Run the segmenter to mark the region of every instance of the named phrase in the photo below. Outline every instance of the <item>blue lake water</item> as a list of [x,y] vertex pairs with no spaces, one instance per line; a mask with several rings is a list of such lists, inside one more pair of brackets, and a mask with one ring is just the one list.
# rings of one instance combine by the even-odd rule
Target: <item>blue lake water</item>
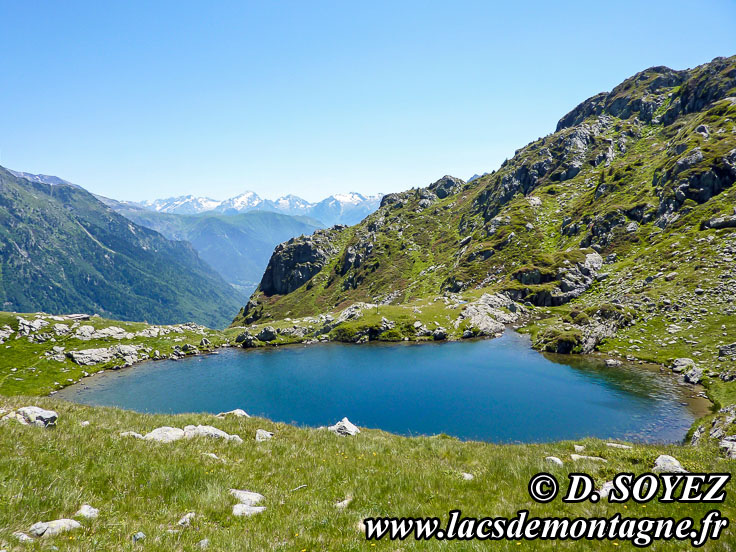
[[605,367],[602,362],[580,357],[545,356],[531,349],[528,338],[508,330],[501,338],[448,343],[351,345],[338,343],[253,350],[223,349],[217,354],[141,364],[134,368],[98,374],[58,393],[61,398],[89,404],[115,406],[143,412],[170,413],[195,412],[219,412],[237,408],[278,421],[311,426],[329,425],[345,416],[358,425],[408,435],[445,433],[459,438],[497,442],[541,442],[590,436],[650,442],[680,442],[706,401],[693,398],[694,389],[677,383],[672,376],[639,366]]

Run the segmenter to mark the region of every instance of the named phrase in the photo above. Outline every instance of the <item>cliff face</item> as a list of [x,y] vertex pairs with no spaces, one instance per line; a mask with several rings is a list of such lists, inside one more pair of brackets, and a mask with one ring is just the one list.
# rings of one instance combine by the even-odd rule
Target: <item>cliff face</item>
[[556,131],[525,146],[496,171],[467,183],[447,176],[427,187],[384,196],[379,210],[355,226],[283,244],[276,249],[260,287],[235,323],[309,315],[341,309],[355,302],[407,305],[420,299],[459,294],[470,299],[483,293],[500,293],[531,306],[568,306],[581,312],[614,302],[633,309],[653,309],[652,316],[668,318],[660,299],[665,296],[686,311],[704,308],[692,300],[696,289],[712,290],[714,312],[724,316],[735,291],[717,273],[727,268],[734,237],[730,222],[736,202],[733,183],[736,179],[736,57],[722,58],[684,72],[657,66],[638,73],[610,91],[589,98],[559,120]]

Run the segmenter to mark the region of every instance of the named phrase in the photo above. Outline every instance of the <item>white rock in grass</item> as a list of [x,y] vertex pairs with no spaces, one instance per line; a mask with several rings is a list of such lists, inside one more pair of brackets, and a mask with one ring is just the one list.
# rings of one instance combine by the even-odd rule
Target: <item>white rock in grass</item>
[[239,409],[235,409],[230,411],[220,413],[216,415],[216,417],[221,418],[230,415],[237,417],[251,418],[249,417],[251,416],[244,411],[245,410]]
[[261,442],[269,440],[273,439],[274,433],[261,429],[257,429],[255,439],[257,442]]
[[578,453],[583,452],[585,448],[585,446],[583,445],[579,445],[575,444],[574,447],[575,452]]
[[342,510],[348,507],[350,503],[351,503],[353,499],[352,496],[348,496],[346,499],[335,504],[335,508]]
[[45,538],[55,536],[65,532],[81,528],[81,524],[75,520],[69,519],[60,519],[48,522],[38,522],[29,528],[29,532],[32,536]]
[[671,456],[667,455],[660,455],[656,460],[652,471],[656,473],[666,472],[667,473],[689,473],[682,466],[678,460]]
[[13,537],[20,542],[23,543],[33,542],[33,538],[22,532],[17,531],[13,533],[12,534],[12,538]]
[[237,504],[233,506],[233,515],[240,517],[246,517],[262,512],[267,508],[264,507],[252,506],[245,504]]
[[601,498],[607,498],[610,493],[612,489],[613,491],[614,486],[613,482],[609,480],[609,482],[604,483],[598,493]]
[[585,460],[595,462],[602,462],[606,464],[607,460],[600,457],[588,456],[583,455],[571,454],[570,456],[573,461]]
[[126,432],[121,432],[120,435],[122,437],[133,437],[137,439],[144,439],[143,435],[140,434],[136,432],[130,431],[124,431]]
[[204,550],[208,548],[210,543],[209,539],[205,538],[198,542],[197,545],[200,549]]
[[88,421],[82,421],[80,424],[81,427],[88,427],[90,424],[90,422]]
[[360,433],[359,428],[350,422],[347,417],[345,417],[334,425],[328,427],[328,430],[338,435],[343,436],[352,436]]
[[470,473],[465,472],[461,472],[461,477],[462,475],[463,480],[469,481],[474,479],[474,475]]
[[58,415],[55,411],[47,410],[34,406],[22,407],[16,411],[16,414],[20,415],[27,423],[35,426],[42,427],[55,426]]
[[608,443],[605,443],[607,447],[620,449],[627,450],[631,450],[632,448],[631,446],[617,443],[610,442],[606,442]]
[[253,506],[257,504],[264,499],[264,496],[258,493],[245,490],[230,489],[230,494],[232,495],[242,504]]
[[210,452],[205,452],[207,453],[202,453],[202,455],[222,462],[224,463],[227,461],[224,459],[219,457],[215,454]]
[[99,514],[99,510],[87,504],[83,504],[73,517],[83,517],[88,519],[92,519],[97,518]]
[[206,437],[242,443],[242,439],[236,435],[231,435],[219,429],[212,426],[197,425],[199,426],[189,425],[184,427],[184,437],[188,439],[196,437]]
[[184,438],[185,434],[183,429],[164,426],[155,429],[147,434],[143,438],[146,440],[166,443],[178,440]]
[[190,512],[185,515],[178,521],[178,525],[182,527],[189,527],[191,524],[192,519],[196,516],[196,512]]
[[545,456],[545,461],[554,464],[558,466],[564,466],[563,462],[560,458],[553,456],[547,456],[546,458]]

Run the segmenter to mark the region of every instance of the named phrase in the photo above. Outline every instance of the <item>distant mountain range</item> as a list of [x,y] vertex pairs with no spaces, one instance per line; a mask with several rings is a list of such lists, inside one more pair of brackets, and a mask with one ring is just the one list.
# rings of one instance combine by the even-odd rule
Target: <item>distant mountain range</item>
[[87,191],[56,177],[12,172],[0,167],[0,310],[23,312],[43,311],[57,313],[83,312],[100,314],[106,317],[163,324],[188,320],[216,327],[223,327],[238,309],[244,298],[213,269],[200,258],[190,244],[180,241],[169,241],[159,233],[139,225],[110,209]]
[[352,225],[356,224],[379,207],[382,195],[364,196],[358,193],[336,194],[314,204],[295,195],[287,195],[274,200],[263,199],[254,192],[247,191],[234,197],[222,201],[190,195],[139,202],[123,202],[130,207],[137,206],[161,213],[192,215],[211,212],[229,215],[256,210],[273,212],[289,215],[307,216],[318,221],[325,227],[340,224]]
[[[339,224],[353,224],[377,209],[380,202],[380,196],[366,197],[356,193],[335,195],[314,204],[291,194],[275,200],[263,200],[253,192],[247,192],[224,201],[218,201],[203,197],[187,196],[144,202],[121,201],[92,194],[98,200],[119,214],[138,225],[156,231],[169,240],[189,242],[201,258],[240,293],[247,296],[255,289],[275,247],[280,243],[301,235],[309,235],[319,228]],[[7,171],[12,175],[29,182],[52,187],[71,187],[87,193],[80,187],[56,176],[13,171]],[[126,318],[124,311],[109,316],[116,318]]]

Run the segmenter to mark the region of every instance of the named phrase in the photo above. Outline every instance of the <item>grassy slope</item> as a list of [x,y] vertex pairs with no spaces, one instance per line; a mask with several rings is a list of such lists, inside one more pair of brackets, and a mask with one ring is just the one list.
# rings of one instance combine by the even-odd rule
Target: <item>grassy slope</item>
[[[147,550],[194,550],[196,542],[208,537],[212,550],[373,550],[356,527],[365,516],[445,516],[450,509],[459,508],[467,515],[513,516],[517,510],[527,508],[536,516],[607,516],[616,513],[640,516],[702,517],[712,505],[564,504],[557,500],[547,505],[533,503],[525,490],[530,477],[539,471],[551,471],[562,482],[570,472],[582,470],[594,476],[599,485],[620,471],[647,472],[659,453],[675,454],[689,471],[730,472],[732,463],[718,458],[712,449],[652,446],[637,446],[631,451],[611,449],[598,440],[583,440],[587,453],[608,458],[608,464],[570,463],[571,442],[537,445],[497,445],[461,442],[445,437],[403,438],[372,429],[352,438],[340,438],[324,430],[304,429],[254,418],[221,420],[207,415],[154,416],[104,408],[92,408],[46,399],[0,399],[0,409],[33,403],[59,411],[58,428],[46,430],[9,423],[0,426],[0,473],[5,474],[0,491],[0,546],[12,545],[11,533],[39,521],[71,516],[85,502],[101,509],[100,519],[83,522],[84,530],[52,540],[62,550],[135,550],[129,538],[140,530],[148,536],[142,546]],[[118,437],[122,430],[146,431],[162,425],[181,427],[187,424],[210,424],[246,439],[242,445],[200,439],[159,444]],[[257,491],[265,495],[266,512],[247,519],[231,517],[230,487]],[[447,550],[447,544],[406,541],[402,543],[378,542],[377,550]],[[198,516],[191,527],[175,534],[167,533],[185,513],[194,511]],[[253,438],[258,427],[277,433],[271,442],[256,443]],[[551,453],[566,460],[565,468],[551,468],[542,459]],[[453,550],[487,550],[487,543],[455,543]],[[732,493],[720,511],[732,518],[736,506]],[[585,550],[610,550],[613,544],[585,542]],[[351,495],[355,498],[346,510],[338,511],[333,504]],[[581,550],[582,543],[558,543],[554,549]],[[517,542],[500,542],[493,546],[502,550],[518,550]],[[681,550],[683,546],[656,544],[656,550]],[[463,481],[461,471],[475,474],[475,480]],[[227,462],[220,462],[202,455],[210,451]],[[705,549],[725,549],[717,543]],[[79,425],[85,420],[92,422],[87,428]]]

